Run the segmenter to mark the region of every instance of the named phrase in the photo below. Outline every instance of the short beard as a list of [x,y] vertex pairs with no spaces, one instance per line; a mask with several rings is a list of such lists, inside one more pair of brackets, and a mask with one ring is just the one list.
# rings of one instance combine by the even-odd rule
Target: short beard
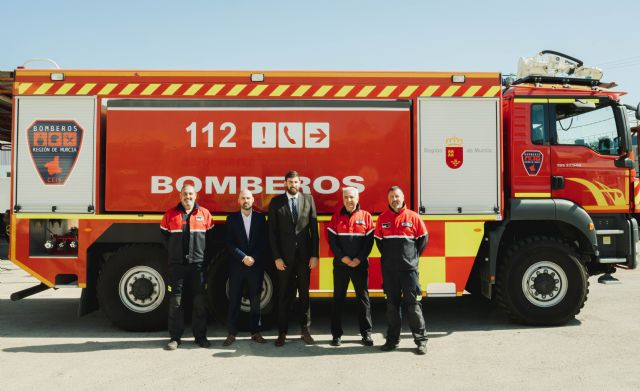
[[[287,187],[287,193],[291,195],[296,195],[298,193],[298,189],[294,187],[295,188],[291,188]],[[291,191],[292,189],[293,191],[293,192]]]

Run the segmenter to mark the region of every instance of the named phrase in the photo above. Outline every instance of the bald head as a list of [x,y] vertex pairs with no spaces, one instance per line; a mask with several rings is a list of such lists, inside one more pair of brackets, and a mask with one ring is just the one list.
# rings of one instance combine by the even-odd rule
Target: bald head
[[238,199],[238,203],[243,213],[248,213],[252,210],[252,206],[254,202],[254,198],[252,194],[249,190],[245,189],[242,189],[239,193]]

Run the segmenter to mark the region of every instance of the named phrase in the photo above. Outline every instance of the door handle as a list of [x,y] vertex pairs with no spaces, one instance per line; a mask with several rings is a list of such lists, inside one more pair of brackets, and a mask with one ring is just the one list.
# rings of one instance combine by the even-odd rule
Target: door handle
[[551,181],[551,188],[554,189],[564,189],[565,184],[565,180],[563,176],[552,176]]

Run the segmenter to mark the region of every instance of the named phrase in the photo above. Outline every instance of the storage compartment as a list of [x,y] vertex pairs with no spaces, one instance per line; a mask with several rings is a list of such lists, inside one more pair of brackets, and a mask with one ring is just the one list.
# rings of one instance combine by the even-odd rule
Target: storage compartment
[[429,214],[492,215],[499,216],[501,207],[500,150],[499,100],[495,98],[419,98],[419,138],[418,143],[419,173],[419,204],[421,213]]

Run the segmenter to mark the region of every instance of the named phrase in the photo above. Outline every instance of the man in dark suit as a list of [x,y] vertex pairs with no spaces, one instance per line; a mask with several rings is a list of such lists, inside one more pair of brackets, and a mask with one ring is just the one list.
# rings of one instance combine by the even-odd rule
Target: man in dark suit
[[267,249],[267,229],[265,215],[252,209],[254,198],[249,190],[241,190],[238,200],[241,210],[231,214],[227,217],[225,239],[229,255],[229,300],[228,323],[228,335],[222,346],[229,346],[235,341],[237,332],[237,323],[242,295],[243,283],[247,282],[250,302],[251,320],[250,328],[252,340],[259,343],[266,343],[265,339],[260,335],[260,297],[263,280]]
[[310,279],[310,270],[318,266],[319,244],[316,210],[313,197],[299,192],[300,180],[297,171],[289,171],[285,177],[285,183],[286,193],[273,198],[269,206],[269,236],[272,254],[275,260],[279,284],[278,299],[278,323],[279,335],[274,344],[278,347],[283,346],[286,340],[286,335],[288,331],[288,311],[294,297],[297,287],[299,298],[299,319],[301,327],[301,338],[307,344],[315,343],[309,332],[310,321],[309,291]]

